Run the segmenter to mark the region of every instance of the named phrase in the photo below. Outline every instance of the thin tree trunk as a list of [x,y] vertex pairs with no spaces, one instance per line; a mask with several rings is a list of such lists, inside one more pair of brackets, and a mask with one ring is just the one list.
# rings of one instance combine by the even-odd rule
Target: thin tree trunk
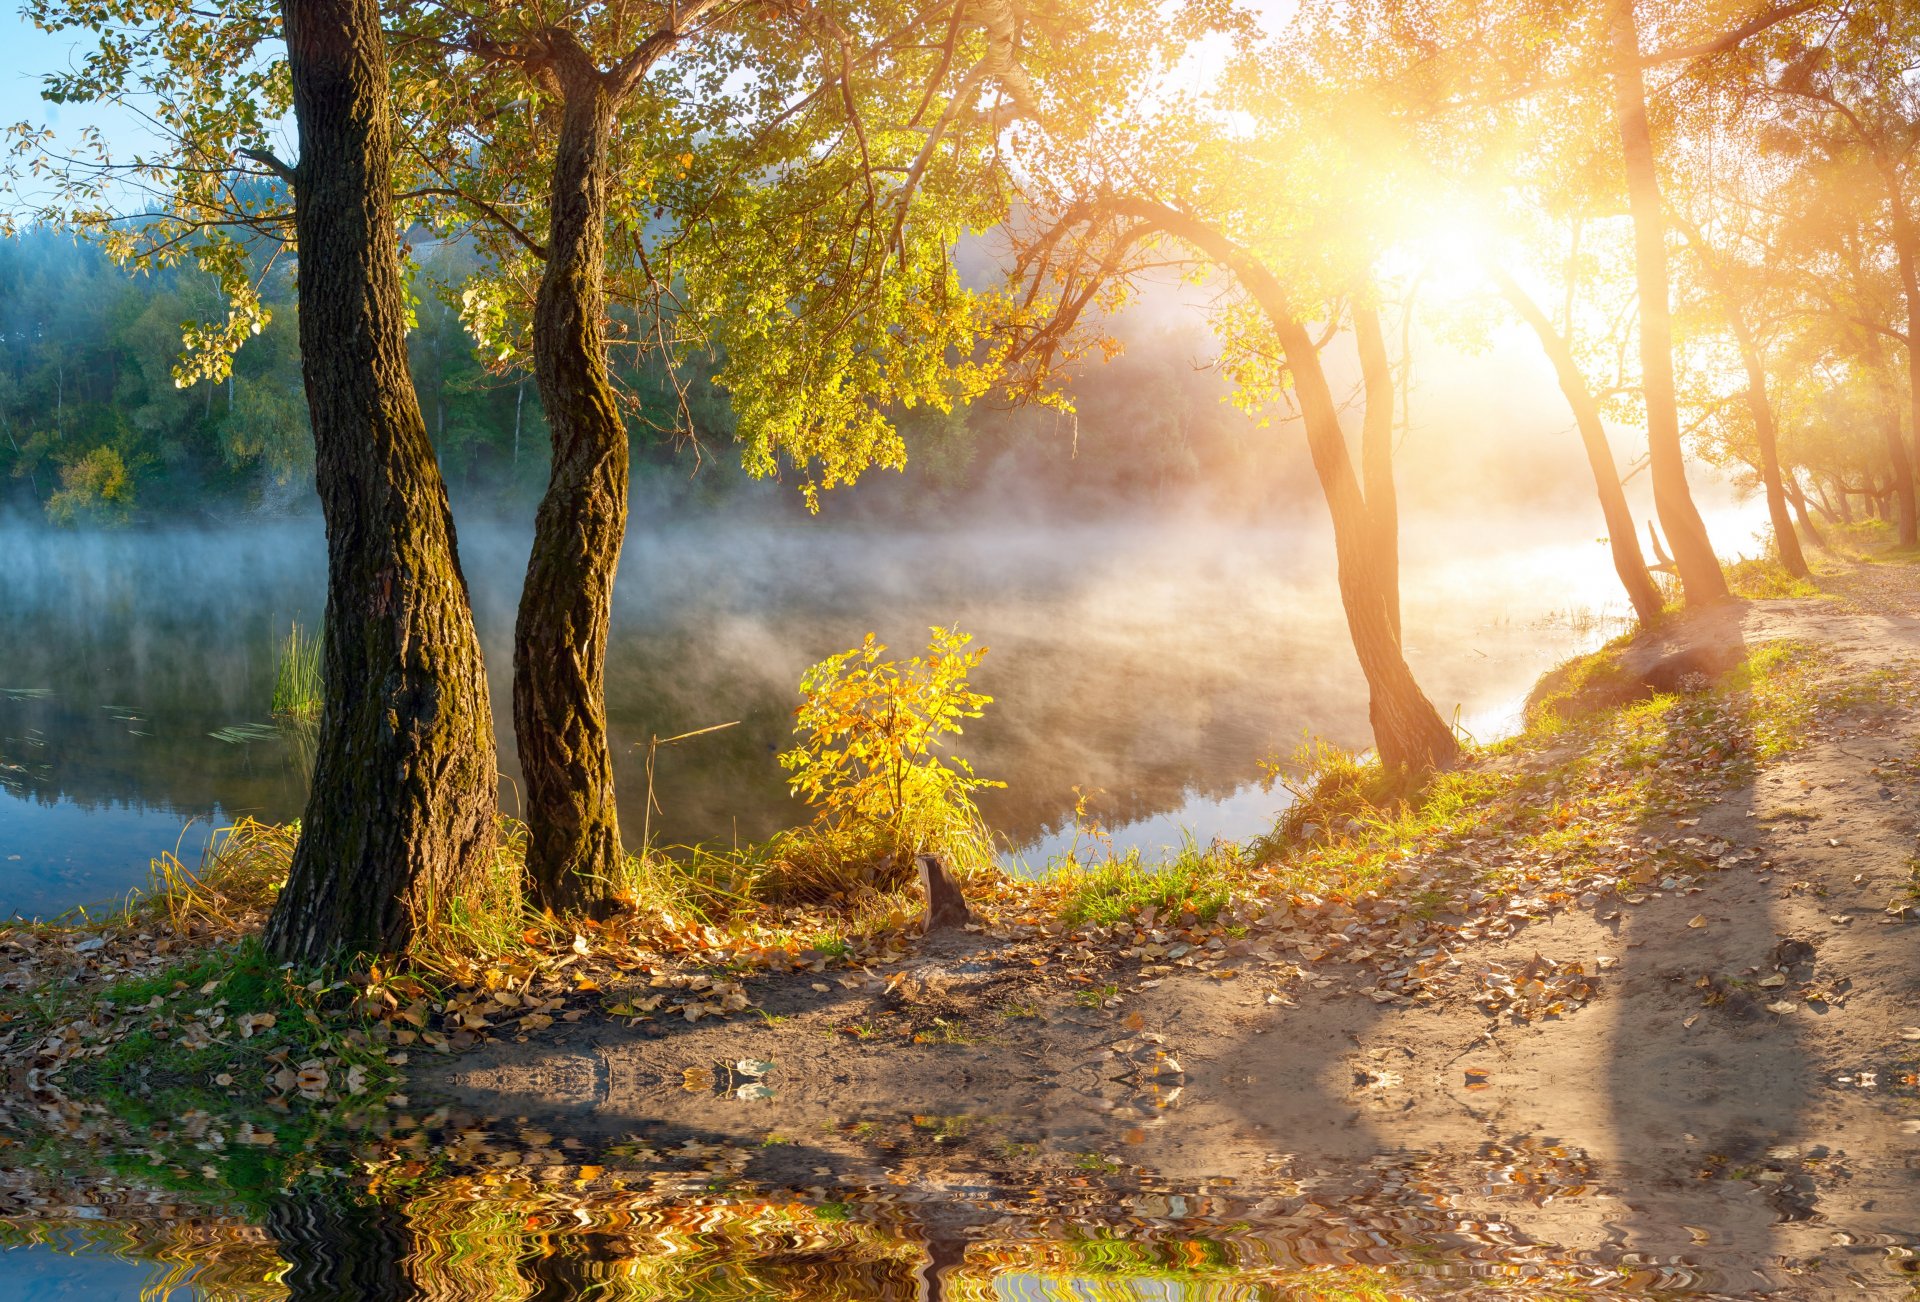
[[1902,435],[1900,418],[1890,411],[1885,419],[1884,428],[1891,474],[1890,497],[1896,508],[1895,514],[1900,545],[1907,547],[1920,546],[1920,521],[1916,521],[1916,501],[1914,479],[1906,443]]
[[1905,203],[1898,172],[1889,168],[1886,178],[1889,190],[1891,214],[1891,232],[1907,309],[1906,347],[1908,359],[1909,389],[1909,414],[1912,427],[1913,447],[1908,463],[1910,468],[1920,464],[1920,336],[1915,333],[1920,330],[1920,238]]
[[1519,283],[1498,265],[1488,269],[1504,295],[1534,331],[1553,366],[1562,389],[1569,402],[1589,464],[1601,506],[1614,566],[1641,623],[1648,626],[1660,617],[1664,605],[1650,576],[1597,403],[1569,345]]
[[1808,511],[1806,495],[1798,481],[1797,475],[1789,474],[1785,480],[1789,498],[1794,510],[1800,529],[1812,544],[1823,549],[1827,549],[1827,544],[1823,536],[1815,526]]
[[537,903],[556,912],[604,913],[611,905],[622,858],[604,702],[604,678],[612,593],[628,512],[629,443],[608,373],[604,335],[604,255],[610,133],[616,102],[611,87],[576,40],[558,31],[547,40],[565,99],[552,181],[550,240],[533,321],[535,369],[553,443],[550,482],[541,503],[516,625],[514,667],[514,718],[527,801],[529,880]]
[[1651,476],[1656,510],[1671,547],[1688,604],[1695,606],[1727,598],[1730,592],[1686,480],[1674,378],[1670,292],[1662,204],[1646,107],[1633,0],[1614,0],[1615,69],[1613,75],[1617,127],[1622,141],[1629,204],[1634,226],[1642,380],[1647,413]]
[[284,0],[283,14],[301,154],[294,181],[300,260],[300,343],[316,456],[315,473],[328,535],[328,594],[324,638],[325,695],[312,784],[289,877],[266,929],[266,946],[280,960],[319,961],[354,952],[395,952],[444,915],[451,901],[475,897],[494,863],[497,769],[487,688],[447,500],[408,370],[391,182],[387,59],[375,0]]
[[1365,391],[1361,444],[1363,493],[1388,616],[1396,641],[1402,637],[1402,606],[1400,586],[1397,496],[1393,467],[1393,428],[1396,386],[1377,309],[1356,303],[1352,315]]
[[1812,503],[1830,523],[1839,523],[1839,516],[1827,498],[1825,489],[1816,475],[1809,471],[1809,480],[1813,489]]
[[1407,664],[1387,606],[1374,529],[1341,427],[1338,408],[1308,331],[1293,314],[1280,283],[1264,265],[1210,227],[1174,209],[1150,200],[1121,200],[1115,207],[1147,218],[1233,274],[1254,299],[1274,331],[1295,384],[1312,461],[1333,522],[1339,588],[1350,634],[1370,691],[1370,718],[1380,761],[1387,770],[1417,776],[1457,761],[1460,742],[1422,691]]
[[1781,562],[1792,576],[1805,579],[1811,575],[1794,532],[1779,462],[1777,428],[1771,406],[1766,373],[1758,341],[1738,303],[1714,249],[1706,241],[1697,226],[1677,213],[1673,219],[1692,247],[1714,288],[1739,350],[1748,381],[1746,400],[1753,419],[1760,460],[1758,469]]
[[1848,490],[1844,482],[1837,478],[1833,480],[1834,498],[1837,504],[1837,513],[1839,522],[1848,525],[1855,523],[1855,518],[1851,509]]
[[1747,400],[1754,422],[1760,457],[1760,474],[1781,563],[1796,578],[1807,578],[1811,574],[1794,529],[1778,456],[1778,436],[1767,388],[1766,376],[1755,339],[1734,314],[1735,331],[1748,379]]
[[517,467],[520,451],[525,385],[524,375],[516,387],[515,415],[512,460],[513,465]]

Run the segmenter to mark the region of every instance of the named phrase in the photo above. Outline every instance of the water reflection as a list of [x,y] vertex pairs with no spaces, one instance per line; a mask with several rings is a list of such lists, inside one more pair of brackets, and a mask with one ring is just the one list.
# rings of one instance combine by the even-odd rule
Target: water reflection
[[[993,825],[1042,864],[1071,820],[1075,786],[1102,790],[1093,812],[1127,844],[1171,845],[1184,830],[1237,837],[1268,824],[1280,800],[1253,785],[1260,756],[1291,750],[1307,730],[1364,745],[1365,704],[1317,534],[1173,524],[957,529],[888,534],[805,523],[682,527],[636,532],[623,558],[607,691],[628,837],[640,836],[646,739],[739,719],[740,726],[663,750],[657,766],[655,836],[662,843],[758,838],[797,818],[772,755],[788,740],[795,682],[806,665],[874,630],[904,653],[921,647],[927,624],[960,622],[993,649],[978,679],[999,701],[965,740],[980,769],[1010,784],[982,802]],[[44,915],[141,885],[151,855],[174,846],[186,821],[296,817],[304,797],[301,737],[267,726],[276,646],[291,620],[314,626],[324,595],[319,523],[295,519],[207,531],[104,535],[0,525],[0,912]],[[1469,729],[1498,729],[1538,671],[1600,631],[1540,621],[1554,612],[1596,612],[1614,599],[1601,547],[1513,547],[1512,532],[1424,548],[1410,523],[1407,590],[1411,653],[1443,710],[1459,706]],[[522,527],[469,522],[460,534],[501,722],[504,807],[518,801],[507,711],[508,643],[526,543]]]
[[[822,1299],[1282,1299],[1506,1293],[1522,1297],[1571,1288],[1588,1297],[1724,1288],[1715,1272],[1684,1262],[1641,1262],[1621,1253],[1570,1254],[1528,1236],[1502,1207],[1587,1197],[1591,1172],[1576,1152],[1493,1148],[1473,1154],[1387,1154],[1345,1170],[1175,1184],[1138,1169],[995,1161],[983,1144],[938,1164],[897,1155],[869,1176],[843,1169],[846,1157],[788,1139],[769,1147],[738,1136],[654,1134],[592,1153],[521,1124],[441,1113],[397,1128],[384,1123],[349,1147],[307,1154],[310,1174],[247,1210],[137,1191],[131,1183],[6,1222],[8,1238],[70,1297],[104,1297],[126,1277],[100,1268],[101,1260],[148,1262],[144,1296],[345,1299]],[[0,1202],[16,1218],[23,1191],[14,1186]]]

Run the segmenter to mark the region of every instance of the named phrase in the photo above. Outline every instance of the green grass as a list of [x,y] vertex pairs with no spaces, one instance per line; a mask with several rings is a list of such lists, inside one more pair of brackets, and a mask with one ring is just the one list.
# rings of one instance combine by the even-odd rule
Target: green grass
[[1146,861],[1137,849],[1089,866],[1068,865],[1063,871],[1071,884],[1071,894],[1063,915],[1066,923],[1111,925],[1153,906],[1161,918],[1175,919],[1190,913],[1203,922],[1211,922],[1228,902],[1233,864],[1222,861],[1238,854],[1233,848],[1218,846],[1202,851],[1190,839],[1172,859],[1157,863]]
[[1771,553],[1765,556],[1752,558],[1740,557],[1723,567],[1729,588],[1735,596],[1746,599],[1816,598],[1825,596],[1812,580],[1799,578],[1791,574],[1775,555]]
[[1543,735],[1583,715],[1624,702],[1634,694],[1638,687],[1624,666],[1622,652],[1638,634],[1638,629],[1617,636],[1595,651],[1571,658],[1544,675],[1529,695],[1526,708],[1526,725],[1536,735]]
[[308,635],[298,622],[292,622],[286,640],[280,644],[276,659],[276,675],[271,707],[273,715],[303,720],[313,720],[319,717],[324,699],[324,692],[321,663],[322,643],[320,638]]

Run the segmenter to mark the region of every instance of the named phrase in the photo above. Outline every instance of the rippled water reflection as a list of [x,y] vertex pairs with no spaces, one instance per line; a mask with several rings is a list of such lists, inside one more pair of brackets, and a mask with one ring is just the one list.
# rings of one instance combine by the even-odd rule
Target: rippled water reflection
[[[1792,1282],[1702,1230],[1698,1255],[1648,1256],[1619,1233],[1634,1194],[1582,1149],[1537,1134],[1431,1152],[1388,1152],[1341,1161],[1276,1151],[1255,1175],[1175,1178],[1130,1158],[1126,1137],[1075,1152],[1047,1140],[1051,1128],[1034,1118],[865,1116],[812,1135],[701,1131],[650,1122],[616,1140],[556,1136],[533,1122],[440,1109],[427,1114],[376,1110],[342,1130],[308,1133],[201,1113],[145,1136],[86,1108],[65,1114],[84,1145],[36,1148],[32,1130],[8,1129],[10,1156],[0,1180],[0,1276],[8,1298],[564,1299],[855,1300],[1362,1299],[1459,1296],[1576,1297],[1742,1296]],[[1835,1234],[1831,1253],[1870,1294],[1901,1286],[1888,1245]],[[1699,1220],[1713,1225],[1712,1193],[1703,1189]]]
[[646,1166],[614,1154],[589,1165],[494,1134],[480,1169],[452,1174],[436,1151],[446,1138],[473,1161],[475,1129],[418,1132],[414,1159],[386,1148],[364,1184],[319,1179],[266,1203],[252,1219],[101,1186],[65,1220],[44,1207],[11,1224],[8,1279],[47,1282],[46,1296],[116,1297],[140,1269],[146,1297],[521,1299],[591,1297],[646,1299],[1243,1299],[1368,1297],[1502,1291],[1532,1297],[1549,1288],[1627,1294],[1713,1286],[1712,1276],[1684,1264],[1569,1258],[1502,1219],[1501,1203],[1582,1197],[1588,1172],[1535,1166],[1519,1181],[1506,1153],[1480,1154],[1458,1163],[1415,1154],[1382,1159],[1344,1175],[1173,1187],[1136,1170],[916,1171],[912,1162],[856,1182],[825,1175],[812,1183],[755,1179],[755,1150],[685,1138]]

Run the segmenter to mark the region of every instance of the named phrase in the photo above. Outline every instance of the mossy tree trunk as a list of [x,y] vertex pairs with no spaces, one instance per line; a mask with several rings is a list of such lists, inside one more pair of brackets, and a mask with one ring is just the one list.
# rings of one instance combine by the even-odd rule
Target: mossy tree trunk
[[1604,427],[1599,405],[1568,343],[1526,291],[1504,269],[1494,265],[1488,269],[1503,294],[1539,339],[1571,408],[1595,484],[1605,522],[1613,564],[1642,625],[1650,625],[1661,616],[1663,605],[1637,541],[1637,533]]
[[312,785],[292,869],[266,930],[267,947],[280,960],[321,961],[351,952],[396,952],[461,897],[476,892],[493,865],[497,772],[488,694],[444,486],[410,380],[391,188],[387,60],[374,0],[284,0],[284,21],[301,153],[293,173],[299,253],[300,344],[329,549],[323,705]]
[[513,688],[514,717],[529,825],[528,877],[536,902],[556,912],[606,913],[622,857],[605,710],[604,681],[612,592],[628,514],[629,444],[606,358],[604,269],[610,136],[619,88],[569,32],[547,33],[550,67],[565,99],[551,185],[550,239],[532,324],[536,377],[549,424],[552,448],[550,481],[540,504],[516,625]]
[[1678,414],[1673,358],[1671,307],[1665,221],[1647,112],[1634,0],[1613,0],[1615,117],[1623,149],[1629,209],[1633,221],[1642,380],[1647,418],[1651,477],[1656,510],[1670,546],[1688,604],[1699,605],[1727,598],[1730,592],[1687,483]]

